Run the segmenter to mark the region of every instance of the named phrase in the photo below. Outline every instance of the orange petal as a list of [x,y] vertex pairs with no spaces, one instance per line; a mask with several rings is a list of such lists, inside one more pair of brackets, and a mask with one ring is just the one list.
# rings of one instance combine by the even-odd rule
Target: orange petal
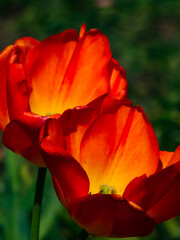
[[19,62],[23,64],[25,63],[27,54],[29,50],[30,49],[38,45],[39,43],[39,41],[33,38],[29,37],[24,37],[20,39],[19,38],[16,42],[15,40],[14,46],[17,46],[20,51]]
[[86,32],[86,25],[87,24],[83,23],[80,29],[79,36],[79,40],[80,40],[85,36]]
[[124,70],[115,59],[111,59],[111,60],[108,65],[108,70],[110,81],[111,90],[111,94],[115,96],[117,99],[121,99],[126,97],[127,95],[127,87],[128,87],[126,78],[126,74]]
[[103,114],[92,123],[85,133],[81,144],[80,163],[87,173],[91,183],[90,190],[93,194],[99,192],[99,186],[103,184],[107,184],[115,187],[118,193],[122,194],[125,188],[130,181],[136,177],[145,174],[149,175],[155,172],[157,168],[159,160],[159,154],[158,143],[153,128],[140,107],[133,107],[126,105],[122,105],[118,103],[115,107]]
[[44,40],[30,52],[26,65],[26,69],[28,80],[31,84],[32,90],[30,97],[30,105],[32,111],[41,115],[45,115],[50,112],[53,113],[61,113],[65,110],[77,106],[85,105],[99,96],[107,92],[109,87],[108,82],[107,64],[111,56],[108,40],[103,34],[96,30],[90,31],[78,42],[78,33],[74,30],[69,30],[57,35],[53,36]]
[[168,163],[172,157],[174,153],[174,152],[160,151],[160,159],[162,164],[162,168],[166,168],[168,164]]
[[[110,99],[110,95],[102,95],[102,96],[96,99],[84,107],[78,107],[70,110],[70,109],[65,111],[62,115],[60,119],[62,125],[63,131],[64,136],[65,136],[66,145],[66,149],[78,162],[80,159],[80,149],[81,141],[85,132],[90,124],[94,121],[97,116],[114,105],[118,102],[113,98]],[[125,102],[131,104],[130,102],[126,100]]]
[[[123,197],[127,199],[129,201],[131,201],[137,204],[145,211],[149,210],[155,204],[163,198],[163,197],[180,178],[180,162],[178,163],[170,166],[148,177],[144,175],[133,180],[130,183],[125,190]],[[173,198],[176,196],[172,196]]]
[[69,153],[76,159],[79,160],[80,148],[81,141],[84,133],[89,125],[93,120],[94,116],[94,113],[92,109],[87,108],[85,109],[81,109],[81,111],[71,111],[70,115],[65,117],[65,116],[66,115],[62,116],[62,121],[70,119],[69,120],[69,124],[73,124],[70,126],[69,126],[68,130],[71,131],[65,138],[66,142],[66,148]]
[[53,180],[54,186],[58,197],[62,204],[65,205],[70,201],[75,198],[81,197],[88,194],[89,190],[89,181],[86,173],[76,160],[71,156],[62,148],[57,146],[52,143],[50,138],[48,137],[47,137],[43,139],[41,143],[42,153],[48,168],[51,173]]
[[25,114],[21,116],[21,119],[19,116],[19,120],[12,120],[6,127],[3,133],[3,138],[2,136],[3,143],[5,146],[11,150],[27,159],[36,165],[43,167],[45,167],[46,166],[43,159],[42,158],[40,153],[39,142],[38,143],[39,137],[39,132],[44,120],[40,117],[40,116],[28,113],[29,114]]
[[166,167],[171,165],[179,161],[180,161],[180,146],[178,146],[175,152],[160,151],[160,159],[162,163],[163,167],[163,168],[167,168]]
[[93,121],[100,111],[102,102],[104,98],[100,97],[89,104],[88,106],[75,108],[74,109],[65,111],[62,115],[60,119],[62,126],[66,142],[66,150],[77,160],[79,160],[80,148],[80,146],[83,135],[87,128]]
[[83,228],[89,233],[99,236],[110,237],[125,237],[144,236],[149,234],[152,232],[155,225],[154,221],[147,215],[138,208],[133,205],[117,195],[112,195],[94,194],[96,195],[91,195],[77,199],[71,202],[68,207],[69,212],[74,221],[75,221]]
[[26,112],[29,110],[28,91],[28,87],[25,78],[24,70],[22,64],[14,63],[15,64],[10,64],[8,73],[7,88],[7,95],[8,107],[9,115],[11,120],[16,118],[24,112]]
[[68,68],[69,63],[77,44],[78,38],[77,32],[74,30],[68,30],[62,33],[54,35],[44,40],[36,47],[32,49],[29,53],[26,63],[26,70],[27,74],[28,82],[31,86],[32,90],[30,97],[30,105],[32,111],[41,115],[46,115],[50,113],[62,113],[60,104],[62,104],[61,88],[62,82]]
[[7,83],[7,74],[9,63],[9,61],[10,57],[14,50],[15,49],[13,45],[11,45],[6,48],[0,53],[0,67],[1,71],[0,72],[0,127],[3,131],[9,121],[9,117],[7,103],[7,91],[6,87]]
[[180,146],[178,146],[172,157],[168,163],[167,167],[168,166],[169,166],[179,161],[180,161]]

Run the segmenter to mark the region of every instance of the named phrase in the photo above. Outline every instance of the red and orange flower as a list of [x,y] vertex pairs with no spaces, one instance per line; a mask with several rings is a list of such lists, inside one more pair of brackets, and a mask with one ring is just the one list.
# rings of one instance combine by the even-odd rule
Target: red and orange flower
[[126,100],[127,92],[127,84],[125,72],[112,57],[108,41],[105,35],[94,29],[87,32],[84,23],[78,35],[76,30],[68,30],[60,34],[54,35],[40,42],[32,38],[26,37],[18,40],[12,45],[6,48],[0,55],[0,127],[3,131],[3,142],[8,148],[24,157],[36,165],[46,167],[50,170],[57,195],[62,204],[66,207],[72,218],[89,233],[102,236],[119,237],[144,236],[152,232],[155,224],[180,214],[180,146],[174,153],[160,152],[157,140],[153,129],[140,106],[134,107],[130,101]]
[[95,109],[92,105],[84,108],[65,111],[59,119],[49,119],[44,125],[41,131],[41,141],[42,154],[51,173],[55,189],[58,197],[62,204],[68,209],[69,213],[74,220],[89,233],[101,236],[114,237],[122,237],[143,236],[151,233],[156,223],[158,223],[180,214],[180,146],[175,153],[159,152],[158,143],[153,129],[140,106],[134,107],[128,100],[122,100],[113,103],[97,116]]
[[126,97],[127,91],[127,83],[125,73],[122,67],[112,58],[108,40],[105,35],[97,30],[93,29],[87,32],[84,23],[81,28],[79,36],[76,30],[68,30],[59,34],[54,35],[40,42],[32,38],[27,37],[17,40],[14,44],[7,47],[0,55],[0,128],[4,131],[3,136],[3,144],[13,151],[23,156],[35,164],[41,166],[46,166],[40,154],[38,141],[40,129],[44,121],[49,118],[56,118],[67,109],[85,105],[97,98],[105,94],[111,95],[118,99]]

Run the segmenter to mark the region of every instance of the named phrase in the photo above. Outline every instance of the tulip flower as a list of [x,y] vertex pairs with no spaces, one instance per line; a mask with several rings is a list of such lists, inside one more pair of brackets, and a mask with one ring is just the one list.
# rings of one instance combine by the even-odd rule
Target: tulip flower
[[112,58],[108,40],[105,35],[95,29],[86,32],[85,24],[83,24],[80,31],[79,36],[76,30],[71,29],[52,36],[40,42],[30,37],[21,38],[0,53],[0,127],[3,131],[3,141],[4,145],[13,151],[21,155],[36,165],[45,167],[45,163],[41,156],[38,141],[40,128],[45,121],[50,118],[57,118],[67,109],[86,105],[95,99],[106,94],[114,98],[119,99],[125,98],[127,93],[127,86],[125,70]]
[[141,107],[137,106],[133,107],[130,101],[126,100],[121,100],[113,103],[104,110],[97,116],[91,106],[65,111],[59,119],[50,119],[44,124],[40,134],[42,153],[47,166],[51,173],[55,190],[60,201],[67,209],[73,220],[89,233],[99,236],[112,237],[123,237],[144,236],[150,234],[153,230],[156,224],[180,214],[180,146],[175,153],[164,152],[160,152],[156,136],[152,127]]

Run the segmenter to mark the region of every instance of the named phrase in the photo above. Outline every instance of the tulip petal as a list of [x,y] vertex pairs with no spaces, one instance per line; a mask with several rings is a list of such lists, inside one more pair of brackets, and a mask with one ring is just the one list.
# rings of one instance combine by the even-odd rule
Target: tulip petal
[[128,87],[126,78],[126,74],[124,70],[115,59],[113,59],[109,62],[108,66],[108,70],[110,81],[111,90],[111,94],[115,96],[117,99],[121,99],[126,97],[127,95],[127,87]]
[[143,236],[147,235],[151,233],[155,225],[154,221],[145,213],[143,212],[137,207],[128,202],[124,199],[117,195],[112,195],[94,194],[96,195],[91,195],[77,199],[71,202],[68,207],[68,210],[72,218],[82,227],[89,233],[94,234],[98,236],[111,237],[126,237]]
[[26,64],[26,69],[28,81],[31,85],[32,91],[30,97],[30,105],[33,112],[41,115],[45,115],[50,112],[53,113],[61,113],[67,109],[88,104],[92,100],[107,92],[109,87],[107,69],[107,64],[111,58],[111,54],[108,41],[106,37],[103,34],[96,30],[90,31],[84,35],[84,37],[78,42],[78,33],[74,30],[69,30],[57,35],[55,35],[42,41],[39,45],[32,50],[28,56]]
[[43,139],[44,138],[48,137],[51,141],[51,143],[58,146],[59,147],[65,148],[65,144],[64,137],[62,133],[62,128],[60,120],[59,122],[60,115],[53,118],[52,117],[46,120],[43,125],[40,131],[39,141],[41,142]]
[[[164,197],[166,194],[169,198],[170,196],[170,201],[175,202],[176,202],[176,198],[178,198],[180,202],[180,194],[178,194],[176,188],[176,192],[175,192],[171,195],[168,193],[171,192],[172,194],[172,189],[173,187],[178,185],[179,187],[180,175],[180,162],[177,162],[177,163],[166,168],[148,177],[144,175],[135,179],[131,181],[125,190],[123,196],[125,198],[129,201],[131,201],[135,203],[141,207],[144,211],[148,211],[150,209],[158,202],[160,203]],[[169,205],[165,206],[168,208],[177,208],[174,206],[167,206]],[[175,193],[177,193],[176,197]],[[174,216],[169,216],[172,217]]]
[[27,81],[26,83],[24,71],[22,64],[14,63],[9,66],[8,74],[7,87],[7,95],[8,107],[9,115],[11,120],[16,118],[24,112],[27,112],[29,109],[28,90]]
[[0,127],[3,131],[9,121],[9,117],[7,105],[7,92],[6,88],[7,82],[7,75],[8,69],[9,59],[14,50],[15,49],[13,45],[10,45],[0,53],[0,70],[1,68],[0,75]]
[[[69,62],[76,47],[78,39],[78,33],[74,30],[68,30],[62,33],[54,35],[44,40],[36,47],[30,51],[26,63],[26,71],[29,85],[31,86],[32,91],[30,97],[30,102],[31,110],[35,113],[42,115],[46,115],[50,113],[61,113],[61,107],[58,106],[62,103],[62,93],[60,90],[63,79],[68,67]],[[53,87],[56,86],[56,88]]]
[[[15,62],[16,63],[23,63],[25,60],[28,50],[38,44],[38,41],[32,38],[28,37],[24,37],[16,41],[14,45],[10,45],[0,53],[0,70],[1,68],[0,76],[0,127],[3,131],[9,121],[9,117],[8,108],[10,106],[7,102],[7,98],[10,103],[9,96],[7,96],[7,90],[10,91],[5,87],[10,84],[7,83],[8,77],[9,65]],[[17,94],[19,91],[24,94],[24,86],[25,84],[21,82],[22,78],[23,74],[22,69],[16,69],[17,65],[16,64],[14,71],[15,71],[14,74],[12,68],[11,70],[10,85],[11,84],[13,84],[12,91],[15,90],[15,97],[11,103],[15,106],[14,101],[16,100]],[[18,97],[18,101],[15,103],[20,103],[19,99],[19,95]],[[22,103],[21,104],[20,108],[22,111]],[[19,110],[17,105],[17,107],[17,113]],[[22,100],[23,102],[24,100],[24,96]],[[12,99],[12,94],[11,97]]]
[[[162,163],[167,162],[167,157],[171,156],[168,165],[171,168],[175,168],[179,170],[179,179],[173,183],[164,196],[154,205],[152,207],[148,212],[154,218],[157,223],[165,221],[180,214],[180,203],[179,205],[180,199],[180,167],[178,169],[178,166],[180,166],[180,146],[179,145],[173,155],[172,154],[167,152],[163,152],[163,154],[161,157]],[[164,185],[165,185],[169,183],[169,178],[172,176],[167,176],[167,179],[165,183],[164,181]]]
[[180,159],[180,146],[178,146],[175,152],[160,151],[160,159],[162,163],[163,168],[165,168],[179,161]]
[[176,181],[162,198],[154,205],[152,207],[147,213],[158,223],[165,221],[176,216],[180,215],[180,203],[179,205],[180,199],[180,179]]
[[134,107],[126,105],[122,105],[118,103],[115,107],[98,117],[90,126],[85,133],[81,144],[80,163],[87,173],[91,183],[90,190],[93,194],[99,192],[99,186],[103,184],[107,184],[116,188],[118,194],[122,194],[125,188],[130,181],[136,177],[145,174],[149,175],[155,172],[157,168],[159,160],[159,154],[158,143],[153,129],[151,125],[140,107]]
[[80,29],[79,36],[80,41],[85,35],[86,33],[86,25],[87,24],[83,23]]
[[[84,107],[77,107],[73,109],[66,110],[62,115],[60,119],[62,125],[63,131],[64,136],[65,136],[66,145],[66,149],[78,162],[80,159],[80,149],[81,141],[85,132],[90,125],[95,119],[97,116],[117,103],[115,99],[108,95],[104,95],[96,99]],[[127,99],[123,102],[131,104]]]
[[29,49],[30,49],[38,45],[39,43],[39,41],[33,38],[29,37],[24,37],[20,39],[19,38],[16,42],[15,40],[14,46],[18,47],[19,51],[20,49],[19,63],[20,63],[24,64],[26,60],[26,57],[28,53]]
[[162,168],[166,168],[174,153],[174,152],[160,151],[160,159],[162,164]]
[[64,137],[65,135],[66,146],[66,150],[78,161],[79,161],[80,147],[81,141],[84,133],[88,127],[93,121],[101,110],[101,106],[103,102],[105,96],[102,96],[96,99],[87,106],[83,107],[77,107],[73,109],[66,110],[62,115],[60,119],[62,125],[63,131]]
[[3,133],[2,139],[5,146],[16,153],[19,154],[33,163],[39,166],[44,167],[46,166],[41,156],[40,151],[38,140],[39,140],[39,132],[44,120],[39,116],[34,114],[26,113],[23,114],[19,120],[12,120],[6,127]]
[[47,137],[41,141],[42,154],[48,168],[51,173],[55,189],[56,192],[58,197],[62,204],[66,206],[68,202],[75,198],[81,197],[88,194],[89,190],[89,180],[86,173],[77,161],[62,148],[64,147],[59,147],[55,145],[51,142],[51,138]]
[[[176,163],[176,162],[180,161],[180,146],[178,146],[176,150],[172,156],[172,157],[168,163],[167,167],[168,166],[169,166]],[[166,154],[168,154],[167,152]],[[163,162],[163,159],[162,160]]]

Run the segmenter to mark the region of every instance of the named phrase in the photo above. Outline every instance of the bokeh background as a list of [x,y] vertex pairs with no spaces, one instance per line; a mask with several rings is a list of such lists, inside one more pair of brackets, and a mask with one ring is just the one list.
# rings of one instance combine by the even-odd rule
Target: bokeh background
[[[85,22],[88,29],[97,28],[101,31],[106,34],[110,42],[113,56],[126,70],[129,87],[129,92],[128,97],[136,104],[141,105],[144,109],[154,128],[158,138],[161,150],[174,151],[176,147],[180,142],[180,33],[180,0],[73,0],[0,0],[0,52],[6,46],[13,43],[15,40],[24,36],[30,36],[41,40],[52,34],[58,33],[70,28],[80,29],[82,23]],[[3,147],[1,142],[0,157],[0,240],[28,240],[30,235],[31,213],[34,196],[37,168]],[[42,208],[40,232],[40,240],[47,240],[55,239],[67,240],[76,239],[80,229],[70,218],[66,210],[59,203],[53,189],[51,179],[48,173],[46,181]],[[180,218],[178,217],[158,225],[150,236],[139,239],[153,240],[180,240]],[[95,239],[92,235],[89,239]],[[96,238],[98,240],[106,238]],[[130,238],[136,240],[140,238]]]

